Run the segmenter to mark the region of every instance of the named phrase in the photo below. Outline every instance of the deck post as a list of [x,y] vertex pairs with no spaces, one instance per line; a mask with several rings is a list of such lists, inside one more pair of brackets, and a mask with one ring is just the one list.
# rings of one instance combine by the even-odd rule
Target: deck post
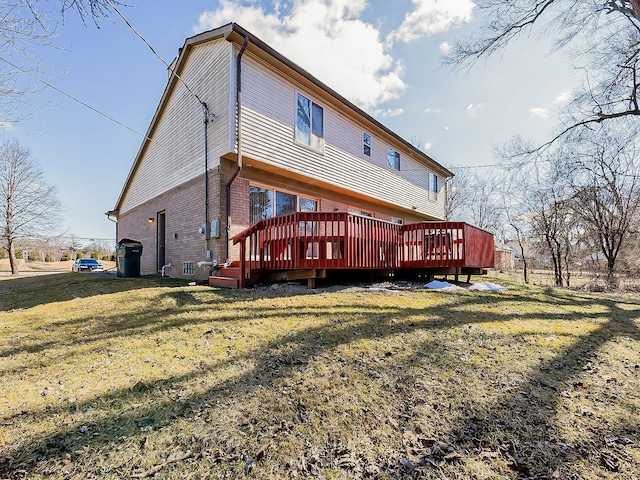
[[240,255],[239,270],[240,268],[239,288],[245,288],[246,268],[246,237],[240,241]]

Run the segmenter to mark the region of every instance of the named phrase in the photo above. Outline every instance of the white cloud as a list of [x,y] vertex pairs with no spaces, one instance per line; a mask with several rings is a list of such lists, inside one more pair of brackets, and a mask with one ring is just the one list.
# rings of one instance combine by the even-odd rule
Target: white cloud
[[555,99],[555,103],[560,104],[565,104],[571,100],[571,92],[567,91],[558,94]]
[[441,109],[429,108],[424,109],[425,113],[431,113],[436,114],[441,112]]
[[547,109],[539,107],[534,107],[529,110],[529,112],[531,117],[537,117],[542,119],[546,119],[549,118],[548,111]]
[[295,0],[288,14],[282,13],[283,4],[276,1],[274,13],[269,13],[256,4],[243,5],[240,0],[221,0],[217,9],[201,14],[197,28],[198,32],[220,26],[232,21],[236,22],[249,30],[268,44],[338,92],[365,110],[372,110],[381,103],[396,98],[407,87],[401,78],[403,68],[401,62],[395,61],[387,52],[376,27],[357,18],[366,6],[366,0]]
[[383,118],[388,118],[398,116],[404,113],[404,109],[400,108],[397,108],[393,109],[389,108],[387,109],[377,109],[371,112],[370,112],[373,116]]
[[450,53],[452,49],[452,47],[450,43],[446,41],[442,43],[441,43],[439,47],[441,53],[445,54],[445,55]]
[[407,43],[418,39],[424,36],[446,31],[463,23],[472,21],[472,12],[475,5],[472,0],[412,0],[415,6],[414,10],[406,15],[403,22],[398,29],[390,35],[390,41],[401,41]]
[[467,110],[469,117],[473,117],[477,116],[479,112],[485,108],[486,104],[487,103],[478,103],[476,104],[472,103],[467,106]]

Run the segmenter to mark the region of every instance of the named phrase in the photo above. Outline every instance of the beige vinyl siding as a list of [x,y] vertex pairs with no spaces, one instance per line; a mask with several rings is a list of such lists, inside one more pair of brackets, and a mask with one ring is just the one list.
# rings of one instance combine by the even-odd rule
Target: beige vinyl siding
[[[178,81],[169,95],[168,102],[158,118],[148,146],[143,152],[121,204],[121,212],[125,212],[151,199],[204,173],[204,116],[202,106],[182,82]],[[221,39],[194,47],[180,75],[191,90],[207,103],[210,112],[216,116],[209,122],[209,169],[215,169],[219,164],[219,158],[233,149],[230,121],[235,115],[230,108],[233,104],[231,97],[233,90],[231,83],[231,68],[233,49],[229,42]]]
[[[332,105],[283,77],[249,53],[243,59],[243,155],[288,170],[404,208],[437,218],[444,218],[443,195],[439,195],[437,201],[429,200],[428,189],[429,167],[417,160],[397,142],[379,137],[380,132],[368,125],[359,124],[340,112]],[[294,130],[296,119],[296,92],[300,92],[324,108],[324,124],[325,146],[323,153],[296,143],[294,139]],[[387,168],[386,157],[387,144],[401,153],[401,172]],[[362,155],[362,133],[363,129],[372,135],[372,157]]]

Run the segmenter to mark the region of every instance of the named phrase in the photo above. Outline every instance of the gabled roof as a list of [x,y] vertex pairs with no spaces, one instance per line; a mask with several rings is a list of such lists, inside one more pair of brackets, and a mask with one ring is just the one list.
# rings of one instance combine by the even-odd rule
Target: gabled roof
[[348,100],[292,61],[288,59],[251,33],[236,23],[230,23],[223,26],[196,35],[186,39],[183,47],[179,49],[178,57],[171,64],[172,73],[166,86],[159,104],[118,199],[114,210],[106,213],[116,216],[129,184],[151,139],[157,123],[177,82],[192,48],[201,44],[222,38],[237,45],[242,46],[246,37],[249,41],[247,50],[268,63],[276,66],[278,70],[285,71],[292,77],[313,86],[324,93],[325,97],[344,107],[356,117],[363,120],[401,144],[419,159],[439,170],[441,175],[447,178],[452,177],[453,173]]

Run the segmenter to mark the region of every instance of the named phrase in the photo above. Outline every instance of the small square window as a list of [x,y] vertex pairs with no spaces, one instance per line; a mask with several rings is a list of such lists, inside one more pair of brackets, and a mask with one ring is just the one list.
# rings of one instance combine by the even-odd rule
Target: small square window
[[371,152],[372,140],[371,135],[365,132],[363,132],[363,141],[362,139],[363,147],[363,154],[370,157],[371,156]]
[[194,262],[183,262],[183,275],[195,275],[195,266]]
[[388,147],[387,150],[387,162],[388,166],[394,169],[399,171],[400,169],[400,156],[399,152],[396,151],[390,147]]

